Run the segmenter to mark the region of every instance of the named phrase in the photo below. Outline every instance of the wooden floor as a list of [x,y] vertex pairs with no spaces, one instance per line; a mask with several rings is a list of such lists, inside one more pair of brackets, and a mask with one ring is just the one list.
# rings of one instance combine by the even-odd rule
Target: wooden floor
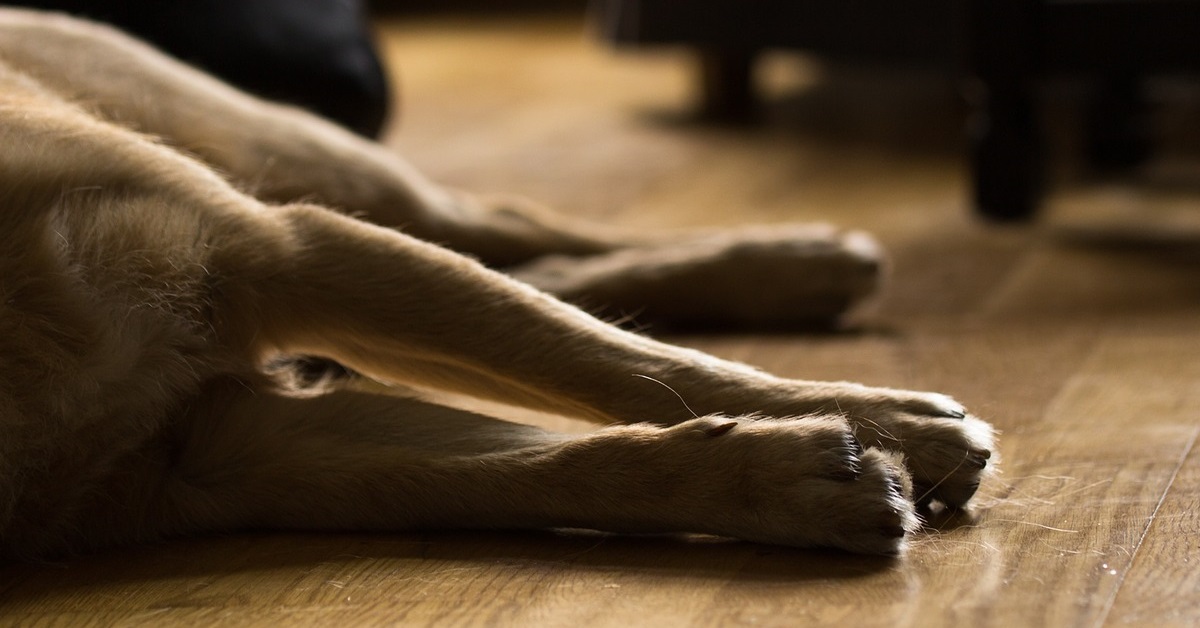
[[[1158,119],[1169,139],[1166,155],[1139,177],[1123,182],[1089,182],[1067,158],[1057,159],[1053,198],[1036,226],[1015,228],[983,227],[968,216],[959,143],[963,115],[951,86],[920,77],[822,69],[798,57],[772,59],[763,73],[771,103],[761,129],[716,129],[693,125],[685,116],[690,90],[687,58],[671,52],[616,56],[596,44],[576,18],[508,19],[410,17],[380,25],[404,90],[403,121],[388,140],[438,179],[470,189],[515,191],[597,219],[645,228],[820,220],[873,230],[893,254],[893,277],[885,294],[858,316],[855,329],[840,334],[687,336],[671,338],[790,377],[845,379],[951,393],[1002,429],[1003,474],[983,487],[973,510],[918,536],[906,558],[887,560],[728,542],[612,537],[591,534],[249,535],[186,541],[56,563],[0,567],[0,625],[467,625],[638,626],[702,625],[1057,626],[1200,624],[1200,223],[1200,114],[1193,99]],[[1054,144],[1062,157],[1075,142],[1068,128]],[[568,429],[584,429],[578,422],[541,417]]]

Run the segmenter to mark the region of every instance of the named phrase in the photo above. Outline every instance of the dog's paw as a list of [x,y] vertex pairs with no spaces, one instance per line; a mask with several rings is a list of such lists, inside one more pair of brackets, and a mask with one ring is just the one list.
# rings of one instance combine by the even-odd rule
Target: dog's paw
[[973,416],[955,419],[896,413],[875,418],[852,419],[857,435],[864,443],[901,454],[914,482],[914,499],[917,504],[925,504],[935,500],[954,508],[962,507],[973,497],[985,477],[995,470],[998,461],[994,453],[994,431],[989,424]]
[[738,308],[738,315],[750,322],[765,325],[785,325],[799,321],[834,320],[875,291],[880,283],[885,262],[882,247],[866,232],[844,230],[822,225],[777,225],[768,227],[750,227],[716,235],[706,244],[720,268],[712,279],[728,279],[730,284],[721,287],[725,294],[736,296],[727,300],[728,308]]
[[896,555],[903,550],[907,535],[919,525],[912,502],[913,486],[898,455],[876,449],[863,449],[844,420],[828,418],[738,420],[712,417],[687,422],[672,429],[690,432],[690,439],[700,439],[714,448],[706,464],[716,468],[701,478],[716,503],[710,521],[718,533],[758,542],[804,547],[833,547],[861,553]]
[[721,301],[693,312],[699,324],[707,317],[720,316],[713,322],[766,327],[784,327],[833,324],[878,289],[885,263],[882,249],[871,236],[863,232],[842,230],[824,225],[777,225],[769,227],[750,227],[717,234],[691,245],[707,252],[692,270],[696,277],[691,285],[704,286],[707,293],[724,295]]
[[566,300],[611,313],[637,313],[637,321],[669,326],[698,327],[716,326],[763,327],[827,326],[837,322],[846,312],[876,290],[884,266],[882,250],[868,234],[819,225],[784,225],[746,228],[683,236],[673,241],[628,248],[601,255],[578,258],[556,257],[544,258],[511,271],[515,277]]
[[950,507],[961,507],[969,501],[979,487],[981,480],[995,468],[998,460],[994,453],[994,430],[988,423],[969,414],[962,404],[943,394],[866,387],[851,385],[849,394],[843,396],[837,403],[839,411],[853,426],[856,436],[864,445],[900,453],[913,480],[916,503],[921,504],[936,500]]

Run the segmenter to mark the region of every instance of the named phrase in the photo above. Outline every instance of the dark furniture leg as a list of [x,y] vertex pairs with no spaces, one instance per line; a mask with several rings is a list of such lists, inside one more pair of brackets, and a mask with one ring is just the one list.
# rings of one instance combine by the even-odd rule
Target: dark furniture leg
[[1031,93],[1023,85],[993,84],[988,86],[983,102],[979,103],[972,130],[971,145],[972,194],[976,208],[984,217],[999,221],[1018,221],[1030,218],[1036,213],[1043,188],[1043,151],[1042,140]]
[[1036,212],[1042,191],[1043,161],[1042,138],[1034,103],[1033,86],[1038,71],[1038,8],[1041,0],[971,0],[971,36],[973,71],[981,86],[974,119],[970,130],[972,194],[976,208],[985,217],[1000,221],[1028,220]]
[[728,122],[743,122],[751,119],[757,109],[757,103],[754,82],[754,64],[758,56],[757,51],[725,48],[707,48],[701,50],[699,57],[701,94],[700,115],[709,120]]
[[1149,158],[1153,148],[1147,103],[1142,92],[1142,79],[1135,73],[1130,72],[1102,77],[1089,105],[1086,134],[1088,163],[1093,169],[1100,172],[1118,172],[1137,167]]

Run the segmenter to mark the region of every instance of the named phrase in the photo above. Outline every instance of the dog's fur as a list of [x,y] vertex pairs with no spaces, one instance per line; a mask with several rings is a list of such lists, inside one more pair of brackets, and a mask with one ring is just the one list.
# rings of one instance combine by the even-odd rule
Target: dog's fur
[[[867,236],[820,227],[780,227],[650,241],[621,238],[513,203],[489,203],[436,188],[392,153],[308,115],[249,97],[108,28],[60,16],[0,9],[0,554],[41,556],[192,533],[253,528],[392,530],[447,528],[585,527],[605,530],[701,532],[771,543],[896,554],[917,523],[914,504],[933,499],[955,507],[969,501],[987,467],[992,431],[945,395],[790,380],[617,329],[551,296],[684,322],[766,323],[833,316],[870,289],[878,272],[878,253]],[[322,355],[379,380],[447,390],[621,425],[578,436],[556,434],[407,397],[336,386],[319,392],[288,390],[263,367],[278,355]]]

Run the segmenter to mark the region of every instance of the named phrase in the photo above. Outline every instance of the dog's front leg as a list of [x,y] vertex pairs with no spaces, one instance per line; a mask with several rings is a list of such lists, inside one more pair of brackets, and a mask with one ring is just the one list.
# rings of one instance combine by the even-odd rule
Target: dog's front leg
[[[263,352],[278,351],[331,357],[368,374],[390,380],[413,381],[505,401],[612,422],[651,421],[673,423],[692,417],[670,393],[660,388],[646,396],[644,378],[678,381],[687,395],[693,385],[706,389],[723,388],[726,395],[763,388],[771,379],[754,370],[621,331],[547,295],[459,255],[390,230],[369,225],[317,207],[291,206],[258,215],[262,222],[242,225],[225,240],[227,246],[213,251],[213,265],[221,279],[214,311],[217,325],[229,344]],[[261,225],[260,238],[245,238],[245,232]]]
[[852,384],[785,381],[752,368],[620,330],[550,296],[445,249],[317,207],[296,205],[257,215],[269,227],[257,238],[231,232],[224,248],[213,250],[213,264],[218,268],[220,301],[214,308],[220,327],[233,343],[269,350],[330,356],[383,379],[420,380],[510,402],[526,403],[605,421],[675,423],[704,414],[791,416],[816,412],[866,414],[894,411],[962,419],[962,407],[943,395],[874,389]]
[[498,529],[572,527],[624,532],[701,532],[783,545],[836,547],[867,553],[896,553],[915,524],[907,476],[895,458],[879,451],[858,449],[846,422],[833,419],[751,421],[714,417],[691,420],[673,427],[641,425],[611,427],[581,436],[566,436],[409,399],[342,391],[304,400],[234,388],[232,396],[192,415],[173,445],[176,452],[152,526],[165,534],[255,528],[326,530]]
[[[258,215],[270,226],[260,240],[230,233],[226,247],[212,251],[220,301],[214,307],[218,327],[231,345],[267,351],[329,356],[367,374],[390,380],[411,381],[607,422],[677,423],[699,414],[803,414],[817,409],[838,410],[829,400],[843,385],[792,386],[752,368],[622,331],[528,286],[439,247],[312,206],[291,206]],[[913,395],[908,404],[946,403],[942,397]]]

